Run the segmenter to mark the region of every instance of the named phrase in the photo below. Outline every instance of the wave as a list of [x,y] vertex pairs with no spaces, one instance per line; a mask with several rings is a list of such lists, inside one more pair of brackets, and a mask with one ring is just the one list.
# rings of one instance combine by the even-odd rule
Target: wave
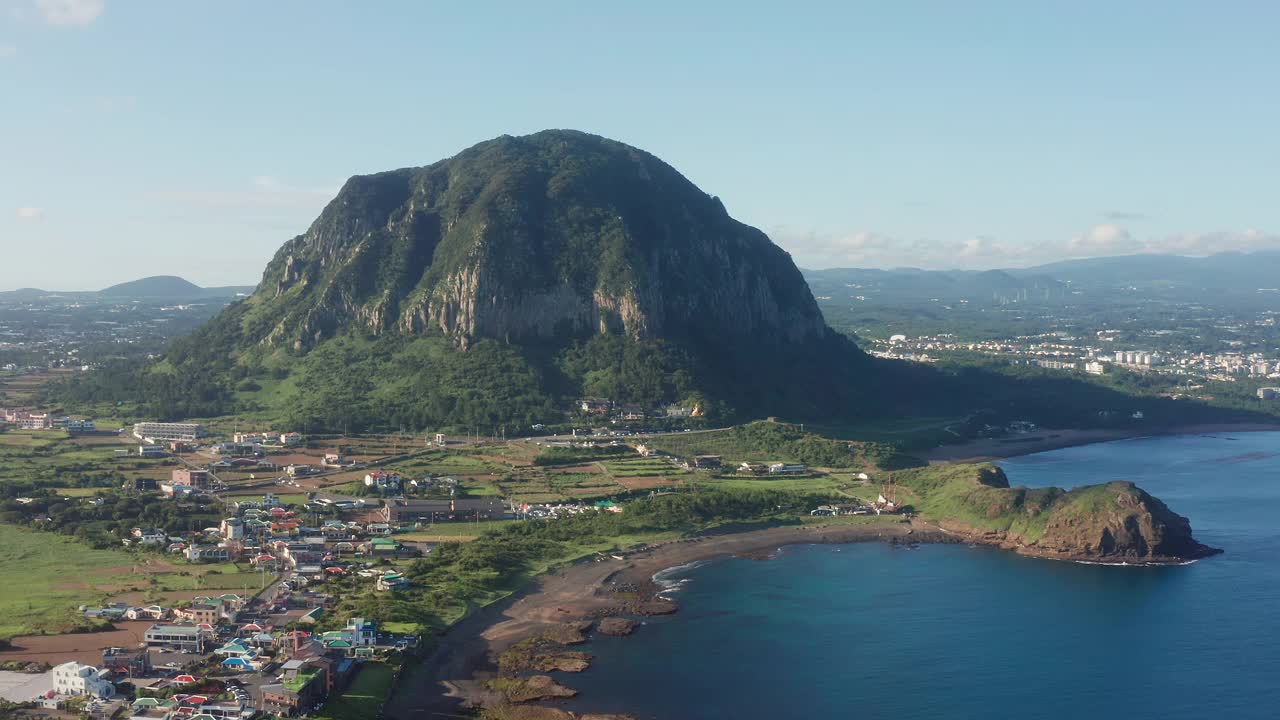
[[1085,565],[1093,565],[1113,567],[1139,567],[1143,568],[1150,567],[1185,566],[1195,564],[1199,559],[1192,559],[1179,562],[1146,563],[1140,562],[1133,563],[1125,562],[1111,562],[1076,560],[1069,560],[1068,562]]
[[666,594],[676,592],[687,583],[691,582],[691,578],[682,578],[678,576],[695,569],[710,561],[704,560],[696,560],[691,562],[661,570],[654,574],[651,579],[657,585],[663,589],[657,593],[657,597],[664,597]]

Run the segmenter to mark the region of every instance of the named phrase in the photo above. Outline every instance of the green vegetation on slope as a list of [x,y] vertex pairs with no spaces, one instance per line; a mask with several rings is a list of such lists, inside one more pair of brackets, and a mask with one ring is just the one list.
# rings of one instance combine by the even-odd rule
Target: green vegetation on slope
[[845,468],[869,466],[884,469],[896,469],[918,465],[919,461],[904,454],[894,446],[881,443],[862,443],[834,440],[803,431],[795,425],[770,421],[758,421],[722,430],[655,437],[646,443],[657,449],[681,457],[705,454],[721,455],[728,462],[759,461],[797,462],[816,467]]
[[1028,489],[1024,487],[1010,488],[1003,471],[994,466],[942,465],[901,471],[893,474],[893,482],[910,493],[899,498],[899,503],[906,502],[926,520],[961,522],[976,529],[1012,533],[1032,543],[1043,535],[1049,512],[1056,502],[1066,494],[1059,488]]

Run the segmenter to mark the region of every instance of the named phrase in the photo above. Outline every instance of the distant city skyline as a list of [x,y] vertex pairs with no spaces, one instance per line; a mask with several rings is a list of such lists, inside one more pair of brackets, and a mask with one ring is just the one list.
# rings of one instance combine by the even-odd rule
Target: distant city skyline
[[140,0],[0,0],[0,75],[12,110],[0,116],[7,172],[0,176],[0,289],[92,290],[149,275],[178,275],[204,286],[255,284],[276,249],[306,228],[348,176],[431,163],[494,136],[565,126],[604,135],[654,153],[721,200],[734,217],[763,229],[804,268],[913,266],[931,269],[1021,267],[1072,258],[1155,252],[1189,254],[1280,249],[1280,210],[1270,198],[1280,157],[1280,98],[1268,91],[1278,65],[1269,48],[1280,6],[1144,2],[1035,5],[1015,2],[864,4],[790,3],[776,8],[714,3],[595,7],[566,2],[448,6],[393,1],[368,7],[297,2],[198,5]]

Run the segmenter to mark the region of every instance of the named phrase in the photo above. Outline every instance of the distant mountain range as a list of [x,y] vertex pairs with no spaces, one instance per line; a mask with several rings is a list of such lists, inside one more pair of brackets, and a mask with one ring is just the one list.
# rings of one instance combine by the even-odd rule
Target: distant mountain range
[[1193,301],[1259,296],[1261,292],[1280,287],[1280,252],[1269,251],[1252,253],[1225,253],[1204,257],[1168,255],[1134,255],[1062,261],[1030,268],[981,271],[944,270],[939,272],[906,267],[887,270],[848,268],[802,271],[818,300],[857,297],[886,302],[1030,299],[1051,299],[1081,293],[1101,299],[1123,291],[1139,291],[1155,296]]
[[24,288],[7,292],[0,292],[0,299],[32,300],[50,296],[69,296],[82,297],[89,296],[101,298],[124,299],[183,300],[189,301],[232,297],[252,294],[255,286],[200,287],[180,277],[172,276],[153,276],[111,286],[99,291],[51,291],[33,288]]

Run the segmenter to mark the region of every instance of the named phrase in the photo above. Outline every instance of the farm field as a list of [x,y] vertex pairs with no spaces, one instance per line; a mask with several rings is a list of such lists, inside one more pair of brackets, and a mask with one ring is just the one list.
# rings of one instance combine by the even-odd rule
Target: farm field
[[174,567],[163,561],[139,558],[122,551],[92,549],[67,537],[50,533],[39,533],[0,523],[0,638],[39,632],[57,632],[85,624],[75,611],[79,605],[99,603],[115,594],[135,588],[145,589],[149,581],[143,575],[171,573]]
[[[136,456],[137,444],[126,444],[113,433],[71,436],[62,430],[36,431],[10,430],[0,433],[0,481],[25,481],[40,485],[60,487],[78,487],[89,483],[88,476],[103,478],[104,485],[118,486],[119,480],[108,482],[105,477],[113,472],[125,477],[168,477],[174,461],[170,459],[146,459]],[[136,452],[131,456],[118,457],[115,451],[130,449]]]

